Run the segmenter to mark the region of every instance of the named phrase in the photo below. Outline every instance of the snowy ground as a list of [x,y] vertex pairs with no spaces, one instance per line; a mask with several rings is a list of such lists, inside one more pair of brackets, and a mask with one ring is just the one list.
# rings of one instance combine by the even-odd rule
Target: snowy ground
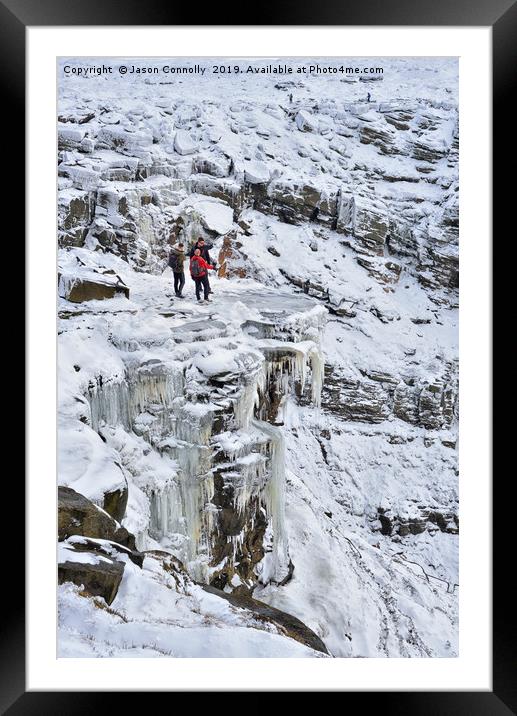
[[[63,159],[70,167],[60,178],[60,201],[65,203],[87,191],[110,191],[122,197],[130,185],[159,197],[149,220],[139,217],[137,249],[146,258],[127,262],[108,249],[104,251],[90,232],[83,247],[60,248],[61,293],[75,275],[111,269],[130,290],[130,297],[75,303],[59,298],[59,481],[99,503],[105,490],[129,483],[129,501],[123,525],[136,535],[139,549],[166,549],[185,558],[185,534],[152,535],[150,491],[172,485],[181,467],[168,450],[149,443],[151,413],[143,409],[134,429],[123,422],[120,397],[113,397],[113,420],[94,426],[87,392],[94,384],[115,385],[127,375],[128,366],[159,360],[173,376],[189,354],[196,355],[193,370],[242,371],[238,356],[254,349],[253,341],[244,342],[237,325],[270,307],[278,312],[272,292],[282,292],[285,312],[294,314],[307,298],[287,277],[294,276],[326,287],[332,307],[351,307],[355,316],[328,314],[321,345],[326,364],[351,383],[364,381],[387,396],[390,384],[368,377],[383,374],[396,385],[405,380],[415,385],[455,378],[458,338],[457,295],[452,291],[425,288],[416,276],[414,256],[403,258],[399,281],[383,284],[356,261],[357,251],[334,228],[309,222],[291,226],[276,216],[246,207],[238,217],[246,223],[246,234],[239,233],[248,278],[212,278],[213,304],[197,305],[189,276],[183,302],[173,297],[171,274],[153,243],[166,224],[180,216],[194,216],[187,225],[195,236],[200,217],[216,236],[214,257],[223,245],[222,235],[237,227],[227,205],[173,183],[189,176],[187,162],[174,151],[173,126],[187,127],[203,157],[221,164],[233,162],[233,177],[268,171],[268,177],[310,181],[325,188],[345,181],[395,206],[431,234],[458,171],[443,158],[434,165],[434,181],[414,181],[419,160],[379,153],[373,145],[357,142],[353,119],[359,111],[366,123],[383,102],[430,107],[440,121],[434,140],[437,147],[449,142],[455,125],[457,66],[452,60],[375,59],[387,69],[382,82],[362,83],[312,76],[287,89],[274,88],[280,78],[170,77],[164,85],[151,78],[68,78],[60,80],[59,114],[107,109],[87,124],[62,123],[63,131],[75,130],[81,143],[107,127],[128,127],[135,142],[121,152],[103,148],[87,153],[71,148]],[[352,419],[329,408],[299,403],[290,397],[284,408],[281,429],[286,449],[285,527],[295,573],[286,586],[257,586],[253,596],[301,619],[321,637],[333,657],[449,657],[458,655],[458,535],[430,524],[419,534],[382,534],[378,508],[402,521],[419,520],[426,511],[458,515],[457,419],[440,429],[403,421],[390,410],[375,422]],[[108,609],[70,584],[59,586],[60,656],[188,656],[313,657],[322,655],[254,622],[252,618],[192,584],[181,594],[167,582],[167,575],[150,556],[141,570],[128,561],[119,593]],[[332,127],[345,112],[343,141],[346,155],[330,151],[327,132],[304,133],[278,109],[292,90],[298,108],[319,106],[319,121]],[[172,175],[154,174],[136,183],[115,179],[98,180],[101,172],[140,161],[146,153],[176,162]],[[203,340],[175,340],[197,320],[205,320]],[[94,218],[113,227],[111,208]],[[373,106],[364,104],[366,91],[372,92]],[[216,152],[207,150],[217,134]]]
[[217,658],[240,657],[281,657],[316,658],[324,656],[292,639],[287,638],[271,625],[265,625],[244,609],[239,609],[186,580],[179,586],[172,575],[163,570],[159,559],[147,556],[142,570],[128,561],[125,568],[124,577],[115,602],[109,608],[102,598],[87,598],[79,596],[80,588],[70,583],[59,586],[59,656],[64,657],[181,657]]

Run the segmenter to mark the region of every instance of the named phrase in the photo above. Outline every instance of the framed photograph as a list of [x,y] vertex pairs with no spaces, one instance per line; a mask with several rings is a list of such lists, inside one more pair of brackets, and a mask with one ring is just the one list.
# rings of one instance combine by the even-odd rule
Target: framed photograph
[[[492,585],[491,366],[491,222],[491,132],[508,100],[515,6],[409,7],[388,3],[373,26],[364,9],[279,12],[268,25],[197,25],[152,3],[144,8],[94,7],[3,3],[3,76],[8,105],[22,113],[25,85],[27,130],[16,146],[27,146],[28,447],[26,505],[26,608],[4,626],[2,665],[6,674],[3,710],[13,714],[44,711],[83,712],[98,691],[348,691],[383,699],[383,707],[420,713],[513,713],[516,707],[507,596]],[[494,528],[495,554],[504,554],[506,521]],[[494,205],[506,199],[507,185],[493,192]]]

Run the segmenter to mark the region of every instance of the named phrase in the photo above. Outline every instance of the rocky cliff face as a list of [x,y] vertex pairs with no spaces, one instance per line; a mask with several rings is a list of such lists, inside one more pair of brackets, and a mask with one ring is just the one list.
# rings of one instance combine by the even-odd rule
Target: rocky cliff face
[[[77,584],[86,570],[100,581],[88,598],[103,596],[114,607],[124,600],[124,579],[146,583],[145,563],[164,551],[176,559],[183,577],[235,596],[247,600],[252,595],[303,620],[336,656],[452,655],[456,652],[457,512],[457,435],[458,137],[454,63],[445,60],[437,70],[440,83],[427,83],[424,66],[394,61],[392,77],[405,77],[403,94],[390,77],[376,84],[376,102],[365,103],[361,83],[316,81],[275,87],[273,78],[260,79],[249,97],[240,85],[217,93],[200,79],[196,101],[182,85],[138,81],[129,99],[118,77],[62,82],[58,120],[59,246],[60,484],[91,504],[74,528],[59,536],[68,544],[60,576]],[[200,235],[212,243],[219,267],[212,305],[196,305],[190,285],[184,301],[172,297],[170,270],[162,273],[170,244],[181,238],[187,245]],[[140,565],[113,555],[113,543],[147,556]],[[105,540],[106,544],[78,548],[79,539]],[[406,601],[419,601],[421,610],[410,615]],[[78,592],[67,591],[63,602],[70,606]]]

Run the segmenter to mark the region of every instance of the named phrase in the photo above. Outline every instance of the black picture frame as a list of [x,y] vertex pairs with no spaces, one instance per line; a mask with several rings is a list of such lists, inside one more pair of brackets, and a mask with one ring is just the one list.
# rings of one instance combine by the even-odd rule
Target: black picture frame
[[[436,0],[426,3],[416,0],[387,0],[383,2],[342,4],[321,0],[315,5],[289,1],[282,5],[249,7],[258,15],[243,18],[243,6],[204,6],[202,26],[233,25],[320,26],[327,25],[398,26],[488,26],[492,28],[493,46],[493,202],[494,234],[512,204],[510,196],[513,186],[506,178],[505,166],[514,169],[515,139],[510,140],[513,121],[507,112],[513,98],[510,91],[516,66],[517,4],[514,0]],[[25,214],[21,189],[25,181],[22,149],[25,145],[25,33],[28,26],[175,26],[198,25],[199,9],[184,3],[181,7],[158,0],[123,0],[0,0],[0,76],[4,109],[9,115],[9,144],[13,153],[8,180],[19,188],[11,199],[16,208],[19,226]],[[510,467],[508,480],[493,484],[494,525],[493,534],[493,690],[489,692],[353,692],[346,695],[346,707],[350,707],[352,698],[360,697],[362,708],[379,708],[384,713],[411,714],[488,714],[495,716],[517,713],[515,611],[515,596],[506,580],[511,577],[511,565],[505,556],[507,545],[514,543],[512,512],[514,503],[509,494],[512,481]],[[120,706],[121,692],[25,692],[25,572],[23,562],[9,559],[9,607],[4,607],[0,636],[1,689],[0,710],[13,716],[20,714],[84,714]],[[9,483],[9,502],[22,506],[25,497],[23,479]],[[143,703],[139,694],[131,693],[131,700]],[[239,22],[224,22],[228,18]],[[18,545],[22,535],[17,534]]]

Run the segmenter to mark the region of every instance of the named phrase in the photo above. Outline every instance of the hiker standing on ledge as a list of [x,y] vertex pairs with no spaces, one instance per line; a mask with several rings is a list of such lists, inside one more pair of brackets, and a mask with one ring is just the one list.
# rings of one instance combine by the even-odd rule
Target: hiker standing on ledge
[[181,242],[172,247],[169,257],[169,265],[173,271],[174,279],[174,289],[176,297],[180,298],[184,298],[182,291],[185,283],[184,264],[186,254],[185,253],[184,244]]
[[[213,246],[212,244],[207,244],[203,238],[199,237],[197,241],[191,249],[189,254],[191,258],[195,255],[195,252],[198,248],[201,256],[208,265],[213,263],[210,256],[209,251]],[[209,282],[208,275],[207,276],[208,292],[212,294],[212,290]]]
[[214,270],[215,266],[211,265],[202,257],[200,248],[194,248],[194,254],[190,260],[190,270],[191,276],[195,283],[195,288],[197,301],[200,301],[201,287],[203,287],[204,295],[204,302],[206,303],[210,301],[209,296],[210,288],[208,278],[208,270]]

